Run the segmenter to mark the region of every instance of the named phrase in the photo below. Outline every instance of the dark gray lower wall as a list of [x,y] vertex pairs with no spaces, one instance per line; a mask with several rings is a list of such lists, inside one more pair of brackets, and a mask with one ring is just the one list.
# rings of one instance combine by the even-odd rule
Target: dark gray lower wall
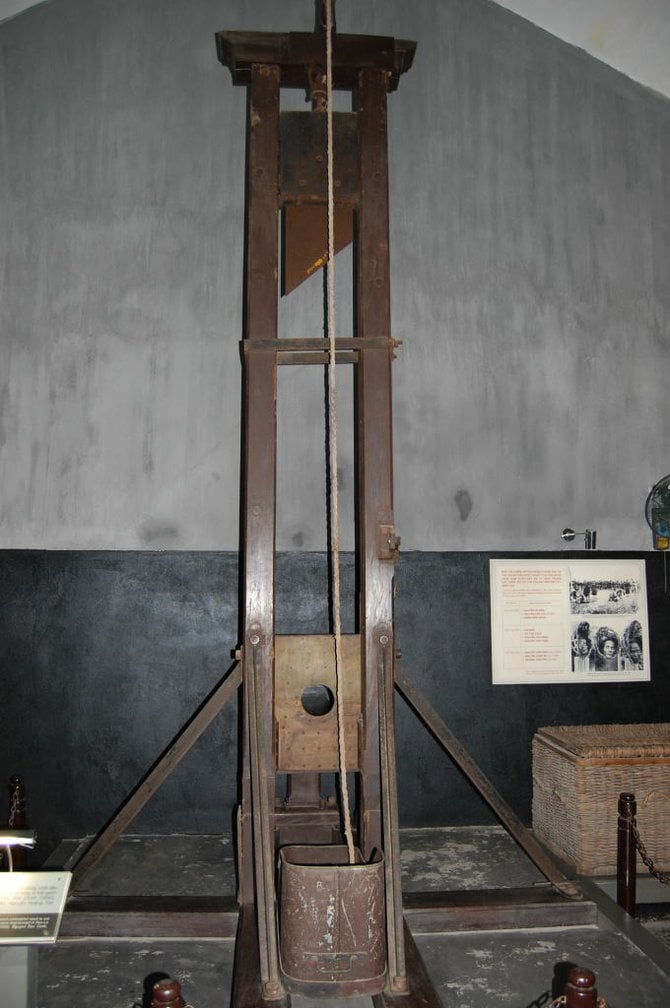
[[[39,859],[62,838],[97,832],[231,665],[238,638],[238,555],[209,552],[102,552],[0,551],[0,659],[3,675],[3,728],[0,739],[0,775],[22,774],[26,780],[30,823],[40,835]],[[530,743],[537,726],[552,724],[662,721],[669,718],[670,680],[667,674],[668,624],[662,555],[638,554],[646,559],[651,635],[652,683],[605,685],[491,686],[487,552],[417,553],[403,554],[397,568],[396,625],[402,664],[520,816],[530,821],[531,784]],[[135,821],[131,832],[217,832],[230,828],[237,791],[237,712],[232,702],[219,716]],[[398,699],[398,747],[400,804],[402,825],[468,824],[494,821],[487,808],[414,717]],[[280,554],[277,571],[277,632],[322,632],[328,629],[327,566],[324,554]],[[343,557],[343,598],[353,599],[353,560]],[[353,630],[353,604],[344,613],[345,629]],[[598,553],[607,558],[634,554]]]

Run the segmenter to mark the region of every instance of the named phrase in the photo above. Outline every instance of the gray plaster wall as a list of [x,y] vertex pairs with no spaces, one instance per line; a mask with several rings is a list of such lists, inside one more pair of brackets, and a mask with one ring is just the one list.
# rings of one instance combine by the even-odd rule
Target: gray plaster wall
[[[393,326],[401,345],[395,372],[396,525],[408,550],[558,549],[563,526],[595,528],[605,549],[647,549],[650,541],[642,513],[648,486],[669,469],[665,366],[670,330],[670,104],[659,96],[486,0],[337,0],[338,29],[417,39],[416,63],[390,98]],[[221,29],[311,30],[312,0],[52,0],[0,25],[1,67],[0,548],[229,549],[237,548],[245,96],[215,59],[214,32]],[[280,383],[279,546],[290,549],[318,550],[323,544],[323,376],[285,370]],[[308,335],[321,328],[321,281],[316,278],[281,307],[282,335]],[[350,377],[342,372],[341,407],[345,546],[351,522]],[[350,255],[339,263],[338,329],[349,333]]]

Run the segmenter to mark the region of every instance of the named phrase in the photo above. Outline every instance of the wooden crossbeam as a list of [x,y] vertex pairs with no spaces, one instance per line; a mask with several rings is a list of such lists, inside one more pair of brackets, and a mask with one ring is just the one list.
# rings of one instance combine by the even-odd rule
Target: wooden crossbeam
[[499,819],[508,832],[512,836],[542,873],[561,893],[572,898],[581,898],[581,892],[578,886],[563,873],[555,861],[528,828],[522,822],[429,702],[400,668],[396,664],[395,675],[395,686],[406,701],[479,793]]
[[231,697],[236,694],[242,680],[240,666],[236,663],[180,731],[173,741],[100,832],[78,862],[73,871],[73,890],[115,843],[174,769],[180,762]]

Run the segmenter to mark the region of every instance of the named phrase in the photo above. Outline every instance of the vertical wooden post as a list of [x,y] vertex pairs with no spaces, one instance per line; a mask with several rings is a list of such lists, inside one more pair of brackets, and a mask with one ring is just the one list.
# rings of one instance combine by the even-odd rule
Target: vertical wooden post
[[[240,820],[240,913],[234,974],[233,1005],[244,1008],[287,998],[278,962],[274,848],[276,820],[276,757],[274,735],[274,608],[276,469],[276,368],[287,348],[277,334],[278,242],[277,214],[281,205],[318,206],[324,196],[310,147],[282,132],[281,189],[279,171],[279,87],[302,87],[318,75],[324,56],[324,33],[218,33],[219,58],[230,67],[235,83],[249,84],[244,351],[244,404],[242,538],[245,559],[241,582],[244,610],[241,645],[244,687],[244,718]],[[355,344],[340,357],[356,364],[357,489],[358,629],[361,640],[362,712],[358,750],[358,841],[366,862],[377,847],[385,852],[387,988],[380,997],[392,999],[409,994],[400,880],[394,734],[393,576],[398,544],[393,523],[391,410],[391,363],[387,133],[387,93],[411,64],[415,43],[362,36],[354,51],[362,60],[353,67],[348,38],[334,39],[334,89],[355,91],[359,182],[354,179],[356,148],[344,145],[350,180],[340,211],[356,210]],[[315,782],[304,777],[291,781],[286,808],[307,798],[315,805],[321,796]],[[296,363],[320,363],[321,340],[295,341]],[[435,993],[425,997],[426,983],[420,983],[415,1001],[439,1003]],[[253,864],[243,853],[253,850]]]
[[244,551],[243,568],[244,621],[242,651],[244,690],[245,766],[243,770],[243,803],[241,832],[247,851],[251,832],[249,810],[253,820],[253,893],[250,875],[241,878],[241,899],[246,904],[255,898],[260,951],[260,981],[264,998],[277,1000],[285,996],[279,973],[274,858],[274,815],[276,780],[274,751],[274,605],[276,482],[276,413],[277,351],[258,344],[277,339],[279,114],[280,73],[278,66],[254,64],[251,71],[247,189],[244,360],[244,408],[243,509],[242,520]]
[[597,1001],[596,978],[594,973],[587,969],[576,967],[570,971],[565,991],[566,1001],[566,1008],[597,1008]]
[[635,794],[624,792],[619,795],[618,806],[617,837],[617,902],[630,916],[635,916],[636,908],[636,849],[634,833],[634,824],[636,813],[636,807]]
[[[392,625],[392,593],[393,563],[379,558],[381,525],[392,526],[391,363],[391,348],[367,348],[360,349],[357,373],[358,491],[359,507],[360,604],[365,718],[362,763],[364,789],[361,798],[360,843],[366,860],[373,849],[382,845],[380,778],[378,722],[378,665],[380,657],[379,631],[388,634]],[[386,76],[380,71],[360,71],[357,96],[358,132],[360,159],[360,201],[357,232],[357,305],[356,336],[363,339],[374,337],[390,339],[390,305],[388,242],[388,187],[386,157]]]
[[394,994],[407,992],[399,854],[394,732],[394,686],[393,577],[398,545],[393,518],[393,487],[391,370],[393,353],[390,328],[389,219],[387,144],[387,104],[388,76],[383,70],[359,70],[357,96],[360,201],[357,234],[357,338],[377,338],[380,348],[361,347],[357,374],[359,542],[361,593],[362,678],[365,695],[365,718],[361,764],[362,770],[360,844],[366,860],[374,847],[383,847],[386,861],[386,915],[389,987]]

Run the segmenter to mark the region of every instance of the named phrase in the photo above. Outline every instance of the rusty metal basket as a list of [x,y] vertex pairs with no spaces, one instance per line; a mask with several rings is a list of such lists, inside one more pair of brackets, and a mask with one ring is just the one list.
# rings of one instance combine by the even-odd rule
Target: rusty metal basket
[[384,990],[386,971],[384,880],[384,863],[382,854],[377,851],[370,862],[363,862],[360,852],[356,850],[356,863],[349,863],[346,845],[302,845],[285,847],[280,852],[280,951],[282,971],[289,991],[320,996],[354,996],[378,993]]

